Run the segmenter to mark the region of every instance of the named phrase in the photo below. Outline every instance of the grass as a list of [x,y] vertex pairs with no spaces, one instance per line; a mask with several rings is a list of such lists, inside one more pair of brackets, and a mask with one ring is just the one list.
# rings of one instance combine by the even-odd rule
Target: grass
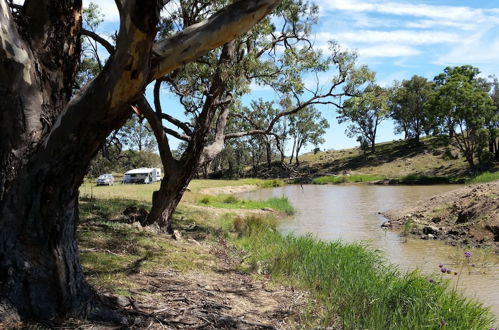
[[495,172],[491,173],[489,172],[485,172],[467,181],[466,183],[482,183],[489,182],[497,180],[499,180],[499,172]]
[[351,175],[325,176],[314,178],[312,181],[313,184],[333,184],[348,183],[367,182],[383,180],[384,178],[383,176],[373,175],[355,174],[357,175]]
[[176,247],[178,243],[162,235],[157,235],[136,229],[129,225],[116,220],[127,206],[143,207],[148,205],[142,201],[122,199],[95,199],[82,198],[80,202],[80,211],[81,221],[78,231],[78,238],[80,249],[80,258],[88,281],[96,288],[116,294],[129,295],[128,291],[141,287],[133,280],[133,275],[148,271],[159,271],[173,268],[180,271],[198,270],[209,271],[211,265],[215,263],[212,256],[197,245],[190,248],[183,247]]
[[[253,274],[267,274],[278,283],[290,285],[310,291],[314,300],[301,317],[300,326],[304,328],[324,328],[330,326],[338,326],[345,329],[440,329],[488,329],[493,323],[493,318],[489,311],[480,304],[463,297],[448,287],[447,283],[436,278],[433,284],[416,272],[404,273],[386,262],[381,254],[371,250],[360,244],[347,244],[340,242],[324,242],[308,237],[285,236],[276,231],[277,219],[257,215],[239,216],[230,213],[231,209],[275,208],[284,211],[292,207],[287,199],[276,198],[265,201],[246,201],[232,195],[200,196],[197,204],[225,208],[229,212],[215,218],[199,208],[194,209],[186,203],[182,204],[175,214],[175,225],[185,235],[201,235],[206,238],[228,239],[243,255],[240,269]],[[140,273],[165,270],[173,268],[183,272],[194,271],[209,274],[218,260],[209,252],[209,245],[182,244],[162,236],[139,230],[116,220],[124,209],[129,206],[149,208],[150,204],[143,197],[142,186],[150,189],[150,185],[131,185],[137,189],[133,199],[113,198],[94,198],[81,197],[80,202],[81,223],[78,232],[82,265],[89,282],[97,288],[114,294],[129,295],[141,286],[137,280]],[[202,187],[218,184],[200,181],[193,193],[198,194]]]
[[426,185],[447,184],[461,184],[465,182],[465,178],[461,177],[433,176],[427,175],[409,174],[411,175],[404,176],[398,179],[397,180],[399,184],[416,185]]
[[459,176],[467,173],[467,165],[465,159],[459,156],[459,152],[454,146],[448,146],[448,137],[423,137],[418,144],[413,141],[394,141],[376,144],[376,153],[363,154],[358,148],[338,150],[330,150],[315,154],[311,153],[300,156],[302,167],[315,170],[317,176],[326,175],[333,173],[351,172],[351,174],[359,173],[382,176],[388,178],[395,178],[404,176],[414,173],[419,173],[432,176]]
[[[135,200],[147,202],[151,202],[151,197],[153,192],[159,189],[160,183],[156,182],[151,184],[122,184],[116,180],[114,186],[96,186],[94,180],[87,180],[80,188],[80,196],[87,198],[114,199]],[[189,186],[189,190],[184,193],[183,200],[193,202],[202,194],[202,190],[208,188],[232,186],[253,185],[260,188],[278,187],[285,185],[285,181],[278,179],[268,179],[270,180],[248,178],[250,179],[228,180],[192,180]]]
[[200,198],[197,203],[198,205],[215,207],[225,209],[258,209],[269,208],[277,210],[285,213],[289,215],[294,214],[295,210],[286,197],[276,198],[271,198],[267,200],[263,201],[244,200],[232,195],[221,195],[213,196],[207,195]]
[[[437,329],[441,328],[458,329],[488,329],[493,323],[493,317],[487,309],[478,303],[463,297],[447,287],[447,283],[442,281],[431,282],[416,271],[409,273],[401,273],[395,266],[387,264],[381,255],[359,244],[346,244],[339,242],[324,242],[308,237],[285,236],[273,230],[269,230],[268,220],[260,221],[250,218],[243,227],[240,223],[234,227],[243,228],[242,237],[236,240],[235,244],[249,255],[245,263],[246,270],[270,274],[276,281],[309,289],[318,302],[314,312],[319,314],[320,326],[326,327],[339,322],[344,329]],[[310,315],[310,321],[317,317]]]

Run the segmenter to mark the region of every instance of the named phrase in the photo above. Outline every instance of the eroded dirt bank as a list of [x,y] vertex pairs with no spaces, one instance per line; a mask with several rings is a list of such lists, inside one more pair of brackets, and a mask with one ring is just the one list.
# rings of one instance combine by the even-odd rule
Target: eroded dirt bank
[[457,245],[479,247],[489,247],[497,254],[499,254],[499,181],[488,183],[471,185],[440,195],[434,196],[403,208],[388,211],[382,214],[390,220],[381,226],[400,231],[404,234],[417,236],[423,239],[436,239],[443,240],[452,245]]

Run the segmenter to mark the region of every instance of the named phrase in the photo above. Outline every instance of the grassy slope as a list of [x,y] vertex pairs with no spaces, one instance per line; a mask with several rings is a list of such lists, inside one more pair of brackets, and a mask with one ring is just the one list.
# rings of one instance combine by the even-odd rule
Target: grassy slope
[[[457,149],[447,145],[445,137],[428,137],[421,139],[421,143],[417,144],[406,141],[395,141],[377,144],[377,150],[375,154],[363,154],[358,148],[320,152],[316,154],[310,153],[300,156],[301,164],[298,171],[304,174],[308,174],[315,177],[346,174],[361,174],[377,176],[388,178],[398,178],[410,175],[420,175],[446,177],[457,177],[468,176],[467,164],[464,158],[460,157]],[[489,169],[492,173],[499,170],[499,163]]]

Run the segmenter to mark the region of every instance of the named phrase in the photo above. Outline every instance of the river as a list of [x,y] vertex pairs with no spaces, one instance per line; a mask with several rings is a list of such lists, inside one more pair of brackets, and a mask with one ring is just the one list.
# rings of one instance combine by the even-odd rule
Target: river
[[470,250],[472,255],[469,264],[474,263],[475,267],[467,266],[463,268],[464,250],[446,245],[440,241],[402,238],[399,233],[384,230],[380,226],[386,219],[378,213],[406,205],[421,199],[459,188],[455,185],[419,186],[384,186],[360,185],[290,185],[278,188],[264,189],[241,194],[241,197],[252,199],[263,199],[286,196],[297,210],[296,214],[282,221],[278,227],[283,233],[310,234],[324,240],[335,240],[340,239],[347,242],[363,241],[372,248],[382,250],[389,262],[398,265],[401,270],[411,271],[417,268],[429,278],[442,275],[431,275],[439,270],[438,265],[443,264],[460,275],[444,275],[452,280],[451,286],[458,288],[465,295],[476,299],[489,306],[499,320],[499,256],[490,255],[478,250]]

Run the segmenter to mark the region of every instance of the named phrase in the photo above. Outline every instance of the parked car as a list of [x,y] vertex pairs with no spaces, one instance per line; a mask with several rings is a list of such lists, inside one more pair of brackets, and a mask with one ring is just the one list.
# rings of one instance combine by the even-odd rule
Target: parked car
[[97,186],[103,185],[107,185],[109,186],[113,185],[114,181],[114,178],[112,174],[103,174],[99,176],[96,181]]

